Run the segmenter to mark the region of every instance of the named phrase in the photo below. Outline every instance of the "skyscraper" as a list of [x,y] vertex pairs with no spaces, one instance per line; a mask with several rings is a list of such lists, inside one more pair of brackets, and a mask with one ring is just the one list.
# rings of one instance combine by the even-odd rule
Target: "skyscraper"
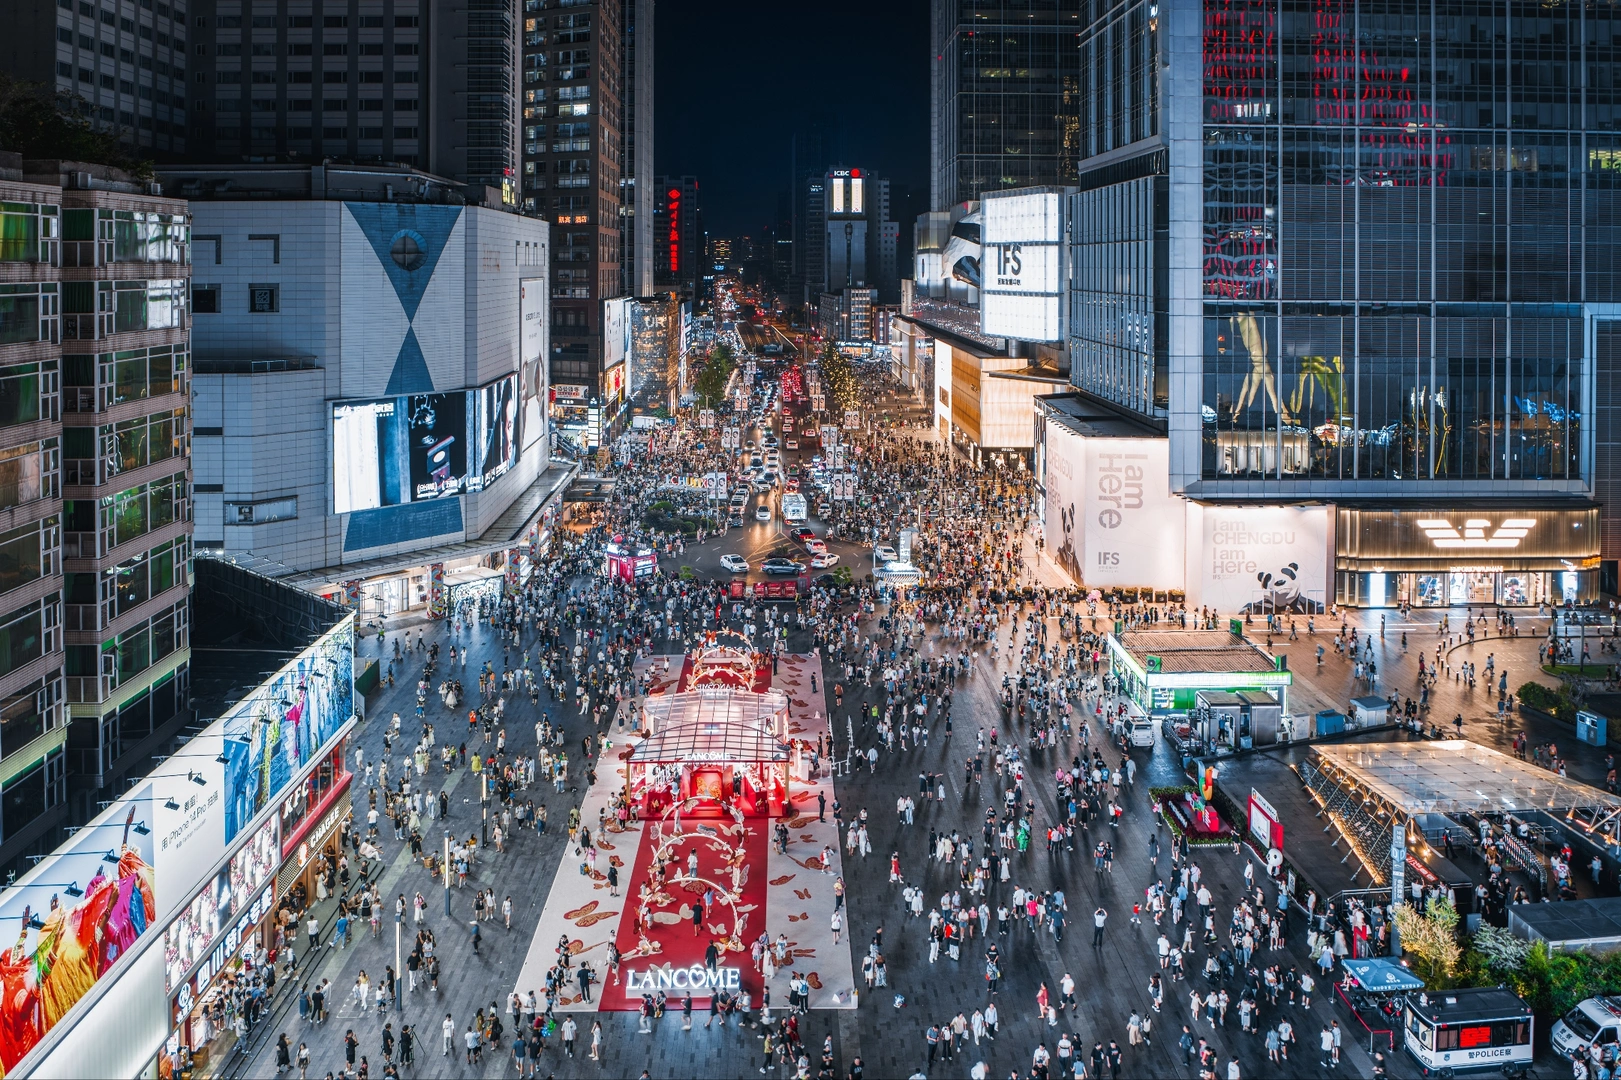
[[87,0],[16,0],[6,5],[6,33],[0,37],[0,69],[22,80],[39,83],[82,98],[98,126],[121,128],[138,149],[160,154],[180,154],[196,149],[188,143],[188,73],[188,19],[197,13],[185,3],[98,3]]
[[191,0],[194,72],[187,158],[213,162],[338,158],[383,160],[410,164],[464,184],[497,189],[497,201],[515,202],[518,161],[517,98],[517,29],[515,0],[360,0],[355,6],[344,0]]
[[621,230],[622,294],[642,297],[652,293],[654,286],[653,245],[653,207],[657,195],[654,182],[654,52],[655,0],[623,0],[624,21],[622,78],[623,82],[623,133]]
[[661,176],[654,179],[658,202],[654,209],[655,279],[659,287],[673,289],[685,299],[696,299],[702,292],[704,274],[705,247],[699,182],[695,176],[674,178]]
[[[1315,604],[1554,604],[1597,596],[1601,563],[1595,494],[1605,503],[1602,560],[1612,589],[1621,546],[1621,476],[1608,468],[1616,442],[1608,405],[1621,376],[1621,245],[1606,224],[1618,215],[1621,92],[1582,77],[1621,61],[1621,13],[1609,8],[1351,0],[1140,0],[1081,29],[1079,44],[1088,81],[1077,192],[1069,197],[1071,375],[1077,387],[1168,431],[1170,490],[1203,507],[1204,532],[1188,527],[1190,604],[1198,567],[1259,563],[1244,576],[1264,604],[1277,594],[1256,576],[1314,578]],[[1330,523],[1302,524],[1305,500],[1329,503]],[[1260,537],[1285,537],[1294,549],[1265,553]],[[1245,558],[1220,560],[1222,545],[1235,543]]]
[[[523,206],[552,221],[552,317],[550,367],[553,384],[584,388],[583,399],[597,401],[601,432],[610,433],[624,406],[622,372],[616,392],[604,367],[604,301],[622,294],[625,188],[625,33],[627,14],[644,26],[642,5],[618,0],[523,0]],[[636,153],[649,154],[650,125],[637,127]],[[652,54],[643,42],[634,61],[644,68]]]
[[[1082,62],[1075,40],[1082,23],[1079,4],[1050,0],[991,0],[969,4],[956,0],[933,0],[931,11],[931,209],[947,210],[954,204],[977,199],[983,191],[1067,182],[1074,178],[1082,88]],[[1108,86],[1091,90],[1105,98]]]

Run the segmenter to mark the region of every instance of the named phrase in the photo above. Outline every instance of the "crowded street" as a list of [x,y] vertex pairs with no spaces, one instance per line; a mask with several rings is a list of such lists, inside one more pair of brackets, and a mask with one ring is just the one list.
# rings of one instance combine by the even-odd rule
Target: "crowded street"
[[[706,433],[684,425],[662,428],[605,472],[613,494],[561,537],[518,595],[458,605],[445,620],[393,619],[361,642],[388,672],[350,751],[359,785],[344,848],[287,942],[283,991],[267,999],[229,1072],[236,1075],[607,1076],[1023,1077],[1413,1075],[1413,1064],[1358,1026],[1330,992],[1351,936],[1384,935],[1385,919],[1356,899],[1306,908],[1281,894],[1260,853],[1246,845],[1189,846],[1153,790],[1185,784],[1182,761],[1166,737],[1133,747],[1120,737],[1125,705],[1101,648],[1113,625],[1199,625],[1230,614],[1087,598],[1045,555],[1034,534],[1029,473],[974,463],[933,438],[891,390],[847,437],[869,500],[808,522],[854,576],[819,575],[790,603],[770,603],[729,586],[721,556],[744,554],[754,583],[761,558],[805,553],[776,518],[671,537],[642,525],[669,475],[727,468],[727,450],[697,448]],[[642,722],[634,719],[705,646],[736,636],[790,692],[816,798],[795,800],[791,829],[760,830],[759,877],[816,868],[837,879],[812,928],[778,921],[778,889],[761,895],[768,930],[737,993],[642,992],[620,962],[633,874],[623,852],[628,780],[600,779]],[[1425,718],[1460,721],[1462,737],[1509,751],[1521,733],[1540,746],[1558,736],[1495,706],[1490,671],[1532,670],[1545,618],[1521,613],[1514,636],[1452,633],[1446,610],[1398,615],[1343,612],[1252,625],[1297,671],[1295,712],[1372,691],[1366,664],[1377,659],[1378,693],[1426,694]],[[869,577],[873,544],[892,544],[905,527],[924,583],[900,589]],[[607,547],[657,551],[658,572],[626,579],[601,573]],[[1599,785],[1609,767],[1595,749],[1560,746],[1560,769]],[[561,943],[606,919],[607,943]],[[816,948],[785,948],[779,924],[815,938]],[[1488,684],[1462,677],[1479,658]]]

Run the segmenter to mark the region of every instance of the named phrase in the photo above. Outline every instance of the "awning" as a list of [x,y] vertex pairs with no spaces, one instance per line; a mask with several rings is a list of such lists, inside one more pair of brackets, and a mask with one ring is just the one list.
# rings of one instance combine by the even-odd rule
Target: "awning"
[[1386,959],[1345,959],[1341,964],[1363,989],[1375,992],[1398,992],[1424,989],[1425,983],[1404,966]]

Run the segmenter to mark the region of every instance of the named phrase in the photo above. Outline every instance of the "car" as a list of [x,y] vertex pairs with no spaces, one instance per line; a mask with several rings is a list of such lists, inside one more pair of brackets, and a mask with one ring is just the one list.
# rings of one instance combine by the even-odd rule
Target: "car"
[[741,508],[737,508],[728,518],[728,525],[732,527],[742,527],[745,523],[745,519],[743,514]]
[[769,488],[775,487],[779,480],[778,474],[774,471],[768,469],[761,478],[761,482]]
[[763,467],[763,461],[762,456],[758,453],[754,453],[750,455],[749,463],[751,468],[759,468]]
[[785,483],[785,490],[789,492],[798,492],[800,488],[800,483],[797,478],[789,477]]
[[811,540],[816,538],[816,534],[810,529],[806,527],[801,527],[794,530],[790,533],[791,538],[801,543]]
[[819,517],[825,517],[830,513],[831,507],[829,501],[823,500],[816,503],[816,512]]
[[755,512],[755,517],[758,522],[769,523],[772,519],[772,510],[768,504],[762,503],[757,508]]
[[747,561],[740,555],[733,553],[722,555],[720,562],[722,568],[733,573],[746,573],[750,569]]
[[730,499],[730,504],[734,506],[744,506],[747,502],[747,496],[740,491],[733,493]]
[[768,448],[776,448],[779,444],[777,437],[773,434],[767,434],[764,439],[764,445]]
[[827,548],[825,541],[819,538],[813,537],[802,541],[804,547],[809,551],[816,554],[820,554],[826,552]]
[[814,555],[810,561],[810,566],[813,568],[821,569],[833,566],[838,562],[840,557],[838,554],[822,551]]
[[789,465],[787,470],[787,474],[792,477],[799,477],[804,475],[800,466],[797,462]]
[[885,544],[879,544],[874,547],[873,552],[874,561],[881,566],[898,560],[899,556],[894,548]]
[[761,569],[765,574],[782,576],[803,574],[806,568],[804,564],[790,559],[775,557],[766,560],[759,565]]
[[793,437],[788,437],[785,442],[785,448],[790,451],[797,451],[799,448],[799,444],[797,439]]

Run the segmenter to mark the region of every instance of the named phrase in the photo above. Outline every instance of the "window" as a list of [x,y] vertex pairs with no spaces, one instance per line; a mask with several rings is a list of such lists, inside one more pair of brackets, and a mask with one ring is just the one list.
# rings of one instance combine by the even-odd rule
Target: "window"
[[394,55],[399,56],[416,56],[419,52],[419,46],[415,43],[400,43],[396,42],[394,49]]
[[41,408],[49,392],[48,388],[57,378],[59,372],[53,360],[43,365],[36,363],[20,364],[0,367],[0,426],[33,422],[50,415],[50,410]]
[[0,758],[7,757],[20,751],[46,731],[54,728],[60,723],[61,711],[59,707],[63,694],[61,681],[54,677],[49,680],[39,679],[20,689],[0,703]]
[[288,498],[247,502],[225,501],[224,506],[224,524],[229,525],[248,525],[295,519],[297,515],[297,497]]
[[324,17],[323,24],[324,28],[339,29],[346,28],[348,24],[348,20],[346,16],[337,16],[329,15]]
[[309,15],[293,15],[289,17],[288,24],[289,28],[298,29],[304,29],[311,28],[312,24],[312,17]]
[[58,491],[60,452],[57,440],[53,438],[0,449],[0,509],[10,509],[47,496],[54,497]]
[[348,47],[346,43],[325,43],[323,46],[323,56],[338,57],[347,56],[348,52]]
[[35,522],[0,533],[0,594],[7,593],[38,579],[45,573],[49,573],[59,547],[60,517],[52,516],[40,522]]
[[192,309],[194,314],[208,314],[219,313],[220,290],[218,285],[193,286]]
[[249,284],[249,313],[279,313],[279,284]]
[[60,594],[55,594],[42,600],[34,602],[17,611],[0,618],[0,675],[6,675],[44,655],[46,651],[46,606],[52,610],[51,626],[53,630],[57,621],[55,612],[60,600]]
[[361,28],[381,28],[383,25],[383,18],[379,15],[363,15],[359,17],[358,26]]
[[395,18],[395,28],[400,29],[415,28],[419,26],[419,17],[410,15],[397,15]]

